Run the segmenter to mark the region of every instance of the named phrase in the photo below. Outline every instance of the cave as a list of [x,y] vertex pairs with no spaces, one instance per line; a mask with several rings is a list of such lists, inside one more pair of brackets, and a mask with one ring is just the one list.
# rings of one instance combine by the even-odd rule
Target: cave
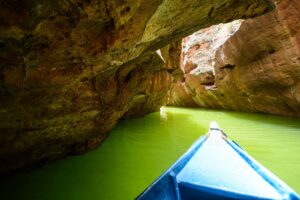
[[[110,0],[10,0],[0,0],[0,185],[0,191],[4,199],[101,199],[105,200],[134,199],[187,149],[200,134],[198,129],[205,133],[210,120],[218,120],[232,132],[239,131],[244,134],[233,133],[256,157],[300,193],[299,179],[300,175],[299,151],[300,131],[299,119],[300,115],[300,5],[298,0],[214,0],[210,1],[198,0],[152,0],[148,1]],[[251,136],[270,142],[273,146],[254,140]],[[288,148],[278,143],[279,139],[290,144]],[[265,157],[269,156],[280,161],[276,164]],[[254,133],[249,137],[242,125]],[[278,153],[279,149],[286,152]]]

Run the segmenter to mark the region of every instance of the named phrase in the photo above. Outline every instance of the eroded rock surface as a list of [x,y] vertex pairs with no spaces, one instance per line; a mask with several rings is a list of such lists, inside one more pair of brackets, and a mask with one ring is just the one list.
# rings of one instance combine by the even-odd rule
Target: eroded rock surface
[[[185,75],[185,80],[178,82],[171,92],[170,105],[195,106],[213,108],[218,108],[242,111],[261,112],[283,115],[294,116],[300,116],[300,56],[300,2],[296,0],[283,0],[278,2],[276,10],[263,16],[253,19],[245,20],[237,31],[222,45],[217,50],[213,57],[209,59],[209,66],[214,67],[215,74],[212,69],[209,73],[200,72],[198,75],[188,72],[191,66],[183,66],[188,69]],[[196,51],[191,48],[187,51],[194,56],[188,57],[187,62],[192,61],[191,57],[197,56]],[[204,46],[200,46],[197,52],[206,52],[207,48]],[[214,81],[203,82],[203,80],[199,80],[201,76]],[[206,30],[208,32],[213,30],[213,27]],[[206,45],[213,45],[212,41]]]
[[0,0],[0,11],[0,164],[0,174],[29,165],[52,160],[68,154],[80,153],[98,146],[121,117],[139,116],[157,109],[164,103],[166,94],[172,81],[181,76],[171,58],[178,53],[178,46],[166,46],[158,55],[155,51],[203,27],[241,17],[252,17],[270,11],[270,2],[266,0],[214,0],[210,1],[194,0],[151,0],[147,1],[107,0]]

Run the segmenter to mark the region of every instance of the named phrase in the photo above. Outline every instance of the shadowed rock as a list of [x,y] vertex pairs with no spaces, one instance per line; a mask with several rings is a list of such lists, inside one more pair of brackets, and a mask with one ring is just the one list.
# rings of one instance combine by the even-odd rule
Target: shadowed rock
[[0,174],[29,165],[46,162],[73,153],[82,153],[89,149],[96,148],[105,138],[107,134],[115,125],[120,118],[127,117],[140,116],[157,109],[164,103],[166,94],[174,78],[180,76],[178,72],[179,64],[167,60],[168,54],[172,55],[179,48],[170,48],[164,54],[165,62],[158,56],[155,51],[201,28],[220,22],[224,22],[243,17],[247,18],[262,14],[271,9],[269,1],[265,0],[217,0],[209,1],[189,0],[185,1],[175,0],[124,1],[110,0],[74,0],[70,1],[62,0],[1,0],[0,13],[0,144]]

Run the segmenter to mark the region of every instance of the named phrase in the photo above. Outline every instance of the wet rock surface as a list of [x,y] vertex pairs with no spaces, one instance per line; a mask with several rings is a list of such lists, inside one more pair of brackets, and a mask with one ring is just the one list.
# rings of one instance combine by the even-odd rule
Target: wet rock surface
[[[169,104],[180,106],[191,106],[224,109],[255,112],[261,112],[281,115],[294,116],[300,116],[299,88],[300,72],[300,34],[299,30],[300,26],[300,3],[296,0],[284,0],[277,1],[276,10],[263,16],[243,21],[238,30],[227,39],[224,44],[218,47],[210,60],[209,66],[213,67],[215,83],[209,87],[200,83],[196,75],[190,72],[185,74],[185,81],[176,83],[171,93]],[[194,49],[190,48],[187,54],[192,54],[197,57]],[[206,52],[206,48],[202,45],[197,52]],[[186,62],[193,61],[192,56]],[[212,31],[213,28],[208,28],[207,31]],[[206,76],[204,72],[199,74]],[[213,45],[210,41],[208,45]]]
[[[165,96],[172,82],[181,76],[175,61],[169,58],[175,55],[179,47],[166,46],[203,27],[241,17],[249,18],[267,12],[271,8],[268,0],[217,0],[209,1],[189,0],[185,1],[163,0],[138,1],[62,0],[0,0],[0,147],[0,174],[29,165],[47,162],[69,154],[83,153],[88,149],[97,148],[120,118],[140,116],[157,109],[165,103]],[[160,57],[155,51],[163,47]]]

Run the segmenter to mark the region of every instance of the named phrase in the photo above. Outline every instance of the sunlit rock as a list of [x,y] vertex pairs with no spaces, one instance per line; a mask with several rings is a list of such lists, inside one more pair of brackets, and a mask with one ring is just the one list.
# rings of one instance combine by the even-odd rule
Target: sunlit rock
[[[185,74],[185,79],[177,83],[171,92],[170,101],[170,105],[191,106],[195,106],[213,108],[218,108],[242,111],[261,112],[283,115],[294,116],[300,116],[299,86],[300,74],[300,34],[299,30],[300,26],[300,3],[296,0],[284,0],[276,2],[276,10],[263,16],[243,21],[238,30],[229,35],[224,38],[220,31],[214,33],[215,27],[213,27],[200,31],[200,36],[203,31],[206,31],[206,37],[210,39],[216,36],[222,45],[216,45],[215,54],[206,55],[214,47],[215,41],[201,42],[189,47],[183,54],[187,56],[183,63],[198,62],[197,67],[191,71]],[[210,86],[204,85],[198,78],[199,74],[206,75],[202,72],[206,70],[214,74],[214,85],[209,82]],[[193,47],[199,46],[197,50]],[[198,34],[196,32],[192,37]]]

